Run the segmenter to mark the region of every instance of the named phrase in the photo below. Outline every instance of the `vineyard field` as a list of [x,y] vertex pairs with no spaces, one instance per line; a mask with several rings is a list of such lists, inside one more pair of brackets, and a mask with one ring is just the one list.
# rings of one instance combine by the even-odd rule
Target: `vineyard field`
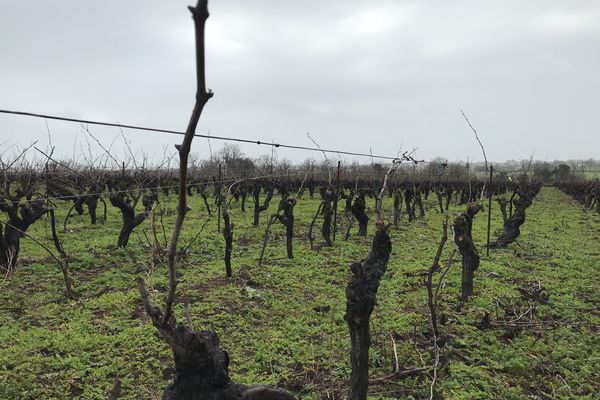
[[[492,249],[486,257],[487,208],[473,219],[473,238],[481,256],[481,264],[475,275],[473,297],[458,310],[461,285],[460,255],[451,258],[454,246],[449,239],[441,258],[443,266],[450,260],[450,269],[440,288],[440,327],[451,362],[438,374],[437,391],[445,399],[599,398],[600,382],[600,213],[585,210],[575,200],[553,187],[544,187],[536,196],[517,242],[503,249]],[[305,193],[295,208],[294,259],[286,258],[285,227],[274,223],[262,265],[257,265],[267,221],[274,207],[261,214],[259,227],[252,227],[252,211],[242,212],[237,202],[232,202],[229,211],[234,227],[232,278],[225,277],[223,235],[217,232],[216,211],[210,219],[200,196],[189,196],[191,211],[187,214],[178,248],[183,250],[205,225],[197,240],[178,259],[176,318],[199,330],[210,329],[219,335],[221,347],[229,353],[231,378],[242,383],[264,383],[285,389],[302,399],[343,399],[347,392],[350,340],[344,315],[350,263],[367,256],[376,226],[371,222],[367,236],[352,235],[344,241],[346,225],[342,202],[338,214],[338,231],[333,247],[325,246],[317,229],[314,250],[309,249],[308,229],[320,200]],[[150,216],[132,233],[128,247],[116,248],[122,216],[109,203],[107,222],[90,226],[87,214],[70,216],[66,232],[58,231],[64,248],[71,257],[70,268],[78,300],[69,300],[64,296],[61,272],[52,258],[28,237],[23,238],[17,269],[2,281],[0,316],[0,399],[104,399],[116,376],[122,381],[121,399],[159,399],[172,377],[173,355],[145,313],[134,278],[142,275],[156,303],[163,303],[168,287],[165,263],[152,255],[152,220],[159,238],[163,238],[160,215]],[[399,380],[376,380],[394,371],[394,345],[401,370],[431,365],[426,279],[440,239],[442,224],[447,215],[450,223],[465,206],[451,204],[448,213],[440,213],[432,195],[425,202],[426,216],[410,222],[403,216],[398,225],[389,229],[393,250],[379,288],[376,307],[371,318],[370,399],[425,398],[429,395],[429,375],[421,374]],[[160,195],[166,240],[172,231],[177,197]],[[49,218],[43,218],[26,232],[51,248]],[[495,201],[491,215],[493,239],[502,229],[502,217]],[[63,222],[71,203],[58,202],[57,221]],[[392,197],[383,199],[383,219],[390,221]],[[367,213],[374,222],[374,199],[367,198]],[[516,321],[531,323],[511,326]]]

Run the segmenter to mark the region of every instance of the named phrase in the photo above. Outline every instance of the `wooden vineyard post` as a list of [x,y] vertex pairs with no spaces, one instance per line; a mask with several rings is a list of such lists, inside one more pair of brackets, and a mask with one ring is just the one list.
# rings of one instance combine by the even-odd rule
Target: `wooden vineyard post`
[[492,192],[493,170],[493,165],[490,165],[490,172],[488,186],[488,212],[487,231],[487,235],[486,256],[490,257],[489,256],[490,239],[491,221],[491,215],[492,197],[493,193]]
[[340,173],[341,161],[338,161],[337,168],[336,179],[334,187],[335,187],[334,197],[333,212],[333,241],[335,242],[337,227],[337,208],[339,196],[339,187]]
[[219,163],[218,166],[218,171],[217,192],[217,206],[218,210],[217,221],[217,231],[220,232],[221,206],[221,190],[222,170],[221,163]]

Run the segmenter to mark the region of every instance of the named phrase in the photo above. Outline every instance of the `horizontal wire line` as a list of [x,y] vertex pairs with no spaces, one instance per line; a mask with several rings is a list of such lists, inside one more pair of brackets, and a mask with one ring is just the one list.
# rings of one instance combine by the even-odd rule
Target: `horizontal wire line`
[[[0,109],[0,113],[48,119],[62,121],[121,128],[170,134],[185,135],[185,132],[172,130],[140,126],[99,121],[79,119],[46,114],[42,114],[29,112]],[[300,150],[330,153],[345,155],[365,157],[390,160],[396,160],[398,157],[385,156],[347,151],[316,148],[304,146],[291,145],[279,143],[271,143],[264,141],[238,138],[198,134],[193,136],[203,138],[261,145],[265,145],[280,148],[295,149]]]

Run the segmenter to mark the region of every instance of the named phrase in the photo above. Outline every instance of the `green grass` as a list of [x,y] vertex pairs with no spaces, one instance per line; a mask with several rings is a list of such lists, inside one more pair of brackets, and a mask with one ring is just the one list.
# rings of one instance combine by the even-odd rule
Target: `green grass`
[[[600,215],[582,210],[574,201],[553,188],[544,188],[531,206],[518,243],[485,256],[486,214],[476,215],[473,234],[483,259],[475,277],[475,297],[457,311],[461,269],[457,257],[444,282],[440,307],[447,322],[439,327],[449,341],[443,348],[450,362],[447,368],[441,369],[436,392],[443,399],[546,399],[593,398],[600,390]],[[163,304],[168,284],[164,264],[154,262],[142,231],[149,233],[150,221],[145,221],[132,235],[128,249],[115,249],[121,218],[109,204],[108,223],[91,227],[87,216],[71,217],[69,233],[60,233],[64,247],[73,258],[71,269],[80,301],[65,300],[60,271],[43,249],[25,237],[16,273],[4,280],[0,294],[0,399],[105,399],[115,376],[122,380],[122,399],[159,399],[169,380],[161,372],[172,365],[172,355],[144,314],[134,278],[142,275],[150,287],[154,303]],[[286,258],[284,227],[275,224],[262,267],[257,265],[267,214],[263,212],[259,229],[251,227],[251,210],[243,214],[233,202],[231,214],[234,223],[233,278],[225,278],[222,235],[216,233],[216,218],[211,219],[188,256],[178,261],[179,281],[176,317],[184,322],[184,304],[188,304],[195,329],[215,329],[231,359],[230,371],[233,379],[245,383],[265,383],[287,388],[303,399],[344,399],[349,373],[349,337],[344,319],[345,291],[350,262],[366,257],[371,239],[355,237],[343,242],[340,233],[334,247],[311,252],[307,238],[308,226],[319,201],[306,196],[297,204],[293,261]],[[393,367],[392,341],[394,337],[401,369],[431,364],[428,315],[424,272],[432,262],[445,216],[435,211],[434,199],[430,196],[426,218],[392,228],[393,253],[379,290],[378,302],[372,317],[371,376],[388,375]],[[372,399],[428,398],[430,376],[424,375],[391,383],[370,385]],[[531,307],[535,307],[530,320],[544,325],[514,329],[478,329],[477,325],[487,311],[492,319],[511,320]],[[184,248],[207,218],[200,198],[193,196],[180,245]],[[525,299],[516,288],[540,283],[550,296],[547,305]],[[37,222],[28,233],[51,243],[47,219]],[[494,203],[492,236],[501,229],[501,217]],[[456,350],[473,360],[483,361],[486,365],[468,365],[454,354]],[[57,213],[60,222],[69,206],[63,203]],[[449,239],[442,260],[448,259],[453,247]],[[314,306],[331,306],[329,312],[314,312]],[[165,217],[168,238],[173,217]],[[452,206],[451,216],[463,208]],[[168,208],[175,208],[172,196]]]

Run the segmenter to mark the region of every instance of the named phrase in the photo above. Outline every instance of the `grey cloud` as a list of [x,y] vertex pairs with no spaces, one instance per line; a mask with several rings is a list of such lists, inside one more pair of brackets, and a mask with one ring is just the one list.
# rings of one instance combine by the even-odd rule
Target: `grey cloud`
[[[420,157],[429,158],[439,155],[452,159],[481,159],[479,149],[459,112],[462,107],[478,128],[492,160],[526,158],[533,150],[538,159],[599,157],[598,108],[600,97],[600,52],[596,51],[600,38],[600,4],[592,1],[428,1],[304,1],[213,1],[209,3],[211,15],[207,25],[207,83],[216,93],[206,108],[199,129],[212,134],[311,145],[304,133],[308,131],[325,147],[393,154],[401,147],[418,147]],[[73,0],[41,2],[9,0],[3,3],[0,17],[0,108],[10,108],[179,129],[185,127],[194,96],[194,69],[193,26],[184,1],[154,2],[128,1],[81,2]],[[27,121],[0,114],[0,138],[23,144],[46,136],[44,121]],[[177,142],[170,136],[129,133],[133,147],[160,154],[164,145]],[[50,123],[56,144],[70,154],[79,128],[68,124]],[[97,128],[98,136],[108,143],[118,132],[114,130]],[[280,156],[296,160],[307,158],[307,153],[280,151]],[[193,148],[202,156],[209,153],[205,141],[198,141]],[[253,156],[269,150],[243,145],[242,150]]]

